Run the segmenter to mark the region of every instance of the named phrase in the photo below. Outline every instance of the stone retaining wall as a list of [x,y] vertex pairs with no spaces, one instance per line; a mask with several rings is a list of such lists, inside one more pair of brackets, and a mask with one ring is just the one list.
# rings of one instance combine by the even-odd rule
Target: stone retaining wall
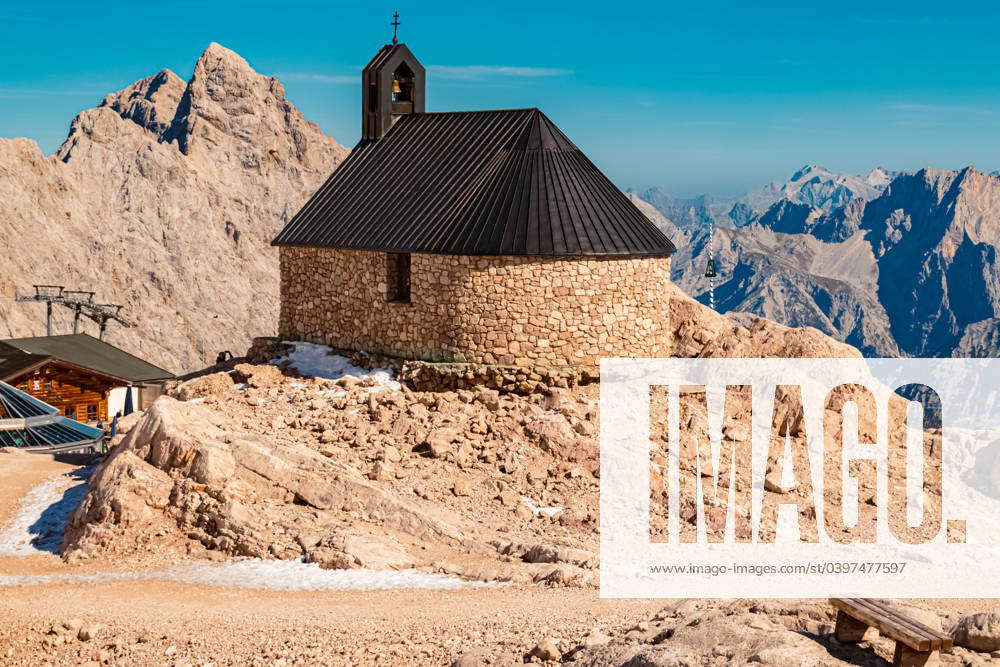
[[670,257],[597,257],[573,258],[481,257],[421,254],[411,255],[411,301],[405,304],[387,301],[392,264],[387,253],[330,249],[281,247],[281,312],[279,330],[280,337],[405,358],[441,362],[462,362],[525,367],[554,366],[595,366],[602,356],[669,356],[671,340],[667,329],[670,271]]

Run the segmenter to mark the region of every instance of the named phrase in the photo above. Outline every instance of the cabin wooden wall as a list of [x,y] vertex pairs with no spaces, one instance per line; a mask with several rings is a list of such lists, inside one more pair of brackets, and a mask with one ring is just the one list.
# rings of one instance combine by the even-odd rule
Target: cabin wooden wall
[[15,379],[9,383],[17,388],[60,410],[62,414],[83,422],[108,421],[108,393],[117,385],[106,380],[53,364],[48,364],[40,369]]

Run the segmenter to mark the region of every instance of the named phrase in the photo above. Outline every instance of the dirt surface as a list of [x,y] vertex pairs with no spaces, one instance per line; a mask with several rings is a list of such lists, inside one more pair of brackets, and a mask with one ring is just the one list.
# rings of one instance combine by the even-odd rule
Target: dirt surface
[[[21,499],[37,485],[53,477],[69,474],[79,469],[84,461],[78,457],[62,458],[58,461],[52,455],[30,454],[9,450],[0,450],[0,527],[7,523],[18,509]],[[44,572],[54,568],[59,569],[63,563],[57,555],[47,554],[39,554],[34,556],[12,557],[0,556],[0,574],[23,574]]]
[[[460,665],[508,665],[540,660],[551,647],[563,659],[586,665],[747,664],[834,664],[883,665],[891,655],[892,643],[882,639],[843,648],[828,640],[833,614],[824,601],[737,601],[601,600],[594,589],[530,586],[454,591],[412,590],[312,592],[276,592],[144,581],[82,584],[53,584],[0,589],[0,665],[67,665],[90,664],[151,665],[447,665],[461,659]],[[6,522],[15,511],[19,499],[44,480],[74,471],[78,465],[17,453],[0,455],[0,471],[6,483],[0,489],[0,521]],[[97,572],[108,565],[96,559],[81,565],[68,565],[56,556],[0,557],[0,574]],[[943,623],[973,612],[1000,610],[1000,600],[929,600],[909,602],[938,612]],[[957,649],[946,664],[992,664],[994,656]]]
[[[592,591],[538,588],[509,590],[288,593],[231,590],[163,583],[118,584],[89,586],[46,586],[7,592],[0,601],[0,615],[15,622],[0,625],[0,664],[41,664],[48,657],[55,664],[75,664],[105,658],[114,664],[330,664],[443,665],[474,649],[483,649],[502,664],[518,662],[543,636],[571,640],[596,627],[618,632],[651,615],[663,604],[652,601],[600,601]],[[44,646],[52,625],[73,619],[104,624],[95,641],[72,640],[54,647]]]
[[33,487],[52,476],[77,469],[80,464],[56,460],[50,455],[29,454],[10,450],[0,451],[0,478],[3,482],[0,486],[0,525],[6,523],[17,508],[19,502]]
[[[551,638],[569,645],[596,627],[607,633],[622,633],[660,608],[663,601],[601,601],[594,590],[530,587],[450,591],[406,590],[334,592],[286,592],[233,589],[153,581],[82,584],[56,584],[0,588],[0,665],[73,665],[90,663],[146,665],[351,664],[420,665],[449,664],[468,652],[481,653],[490,664],[518,663],[542,639]],[[81,467],[44,456],[0,453],[0,474],[6,482],[0,489],[0,526],[17,511],[18,501],[39,483]],[[111,564],[97,559],[71,566],[54,554],[0,558],[0,575],[90,573],[112,569]],[[93,630],[95,636],[85,641],[79,640],[79,628]]]

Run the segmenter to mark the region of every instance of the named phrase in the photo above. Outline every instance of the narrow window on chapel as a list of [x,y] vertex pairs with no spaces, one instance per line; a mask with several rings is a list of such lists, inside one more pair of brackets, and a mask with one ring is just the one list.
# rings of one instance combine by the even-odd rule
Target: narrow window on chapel
[[411,303],[411,255],[407,253],[387,253],[387,282],[388,286],[387,301],[395,303]]

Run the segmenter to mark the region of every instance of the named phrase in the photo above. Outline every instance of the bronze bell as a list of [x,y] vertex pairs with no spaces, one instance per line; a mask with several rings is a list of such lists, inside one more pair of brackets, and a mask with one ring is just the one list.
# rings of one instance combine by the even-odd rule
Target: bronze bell
[[391,93],[398,94],[402,92],[398,79],[394,77],[392,80],[391,89]]

